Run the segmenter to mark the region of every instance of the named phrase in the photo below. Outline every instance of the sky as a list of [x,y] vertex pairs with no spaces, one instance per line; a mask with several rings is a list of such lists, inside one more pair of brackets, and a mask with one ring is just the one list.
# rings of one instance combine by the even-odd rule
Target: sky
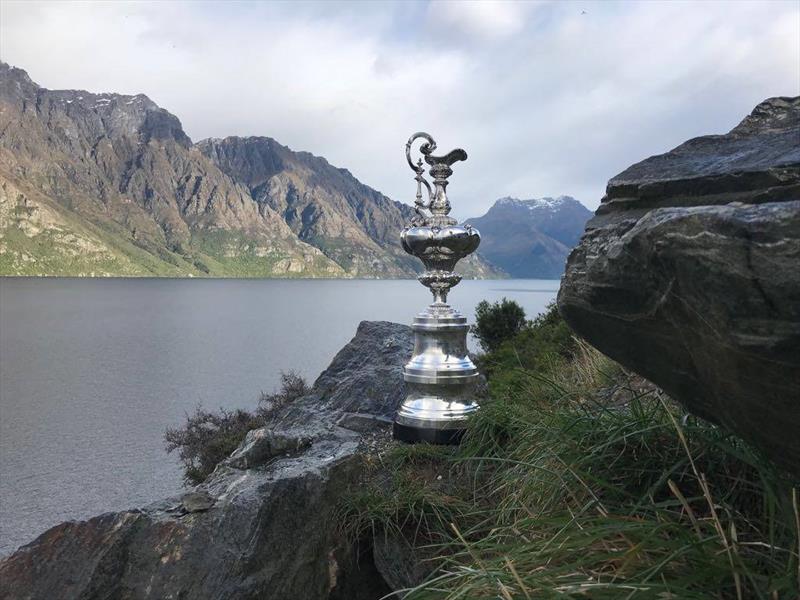
[[665,152],[691,137],[728,132],[764,98],[800,94],[800,1],[679,2],[468,2],[175,2],[21,2],[2,0],[0,4],[0,59],[27,71],[33,80],[46,88],[144,94],[179,117],[190,138],[266,135],[292,148],[320,155],[396,200],[413,203],[416,187],[403,155],[410,134],[425,130],[436,138],[441,154],[459,146],[470,154],[467,162],[456,164],[448,191],[456,218],[479,216],[499,197],[575,196],[591,209],[597,208],[609,178],[646,157]]

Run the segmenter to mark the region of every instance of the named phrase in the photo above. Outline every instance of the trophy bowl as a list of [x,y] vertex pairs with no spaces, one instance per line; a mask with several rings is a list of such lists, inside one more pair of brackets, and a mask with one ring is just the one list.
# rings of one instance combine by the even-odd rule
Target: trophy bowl
[[458,261],[476,250],[480,243],[480,233],[469,225],[453,225],[442,227],[415,226],[404,230],[401,234],[401,243],[404,251],[421,259],[427,268],[439,270],[452,270]]

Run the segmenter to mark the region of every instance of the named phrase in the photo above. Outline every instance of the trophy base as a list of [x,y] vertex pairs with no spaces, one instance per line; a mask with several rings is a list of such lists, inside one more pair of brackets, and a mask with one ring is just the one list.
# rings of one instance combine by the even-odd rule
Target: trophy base
[[448,429],[417,427],[405,425],[395,422],[393,425],[393,439],[408,443],[427,443],[439,445],[458,445],[464,435],[465,429],[461,428],[456,429],[452,428]]
[[466,429],[468,418],[479,408],[474,396],[474,388],[477,375],[467,377],[458,377],[454,383],[444,384],[423,384],[406,381],[407,396],[397,410],[394,421],[394,439],[406,442],[427,442],[433,444],[459,444]]
[[410,360],[403,368],[403,376],[406,386],[406,395],[396,412],[394,423],[394,439],[406,442],[426,442],[434,444],[459,444],[465,431],[468,417],[478,409],[475,393],[475,385],[480,377],[468,353],[466,338],[469,329],[465,317],[445,303],[434,303],[415,318],[412,326],[415,336],[414,350]]

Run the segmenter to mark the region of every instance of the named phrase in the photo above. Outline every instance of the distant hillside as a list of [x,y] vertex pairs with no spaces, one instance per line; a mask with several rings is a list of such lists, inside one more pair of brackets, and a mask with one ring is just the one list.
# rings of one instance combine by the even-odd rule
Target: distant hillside
[[508,197],[497,200],[485,215],[466,221],[479,229],[482,235],[481,252],[491,262],[506,271],[513,278],[559,278],[563,273],[567,256],[582,234],[586,222],[593,214],[573,197],[561,196],[556,198],[546,198],[523,200]]
[[[292,150],[268,138],[230,138],[192,143],[177,118],[143,95],[98,94],[74,90],[50,91],[35,84],[24,71],[0,62],[0,275],[187,275],[293,277],[411,277],[422,268],[420,263],[401,251],[398,233],[413,211],[410,207],[393,201],[355,179],[348,171],[331,166],[325,159]],[[463,265],[467,276],[497,276],[498,272],[477,256]]]
[[[268,137],[229,137],[224,139],[209,139],[198,142],[196,146],[224,172],[246,187],[255,201],[277,212],[301,240],[319,249],[352,276],[372,276],[405,277],[415,275],[422,267],[420,261],[404,252],[399,243],[399,234],[405,224],[409,222],[414,213],[410,206],[394,201],[357,180],[348,170],[332,166],[325,159],[306,152],[295,152]],[[459,265],[461,272],[474,277],[498,276],[498,271],[485,263],[479,256],[472,256]]]

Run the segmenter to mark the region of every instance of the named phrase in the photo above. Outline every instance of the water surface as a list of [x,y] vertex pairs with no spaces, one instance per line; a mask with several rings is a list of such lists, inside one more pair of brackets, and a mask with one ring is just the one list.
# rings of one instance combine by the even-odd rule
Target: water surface
[[[294,369],[312,381],[354,334],[360,320],[385,320],[407,323],[429,302],[429,293],[415,281],[330,280],[0,279],[0,554],[9,552],[60,521],[86,518],[102,512],[139,506],[181,490],[181,471],[175,457],[164,453],[163,429],[180,424],[199,403],[208,408],[255,408],[260,390],[273,391],[281,371]],[[475,305],[482,299],[514,298],[532,317],[554,298],[559,282],[546,280],[506,280],[498,281],[463,281],[451,294],[452,304],[473,319]]]

